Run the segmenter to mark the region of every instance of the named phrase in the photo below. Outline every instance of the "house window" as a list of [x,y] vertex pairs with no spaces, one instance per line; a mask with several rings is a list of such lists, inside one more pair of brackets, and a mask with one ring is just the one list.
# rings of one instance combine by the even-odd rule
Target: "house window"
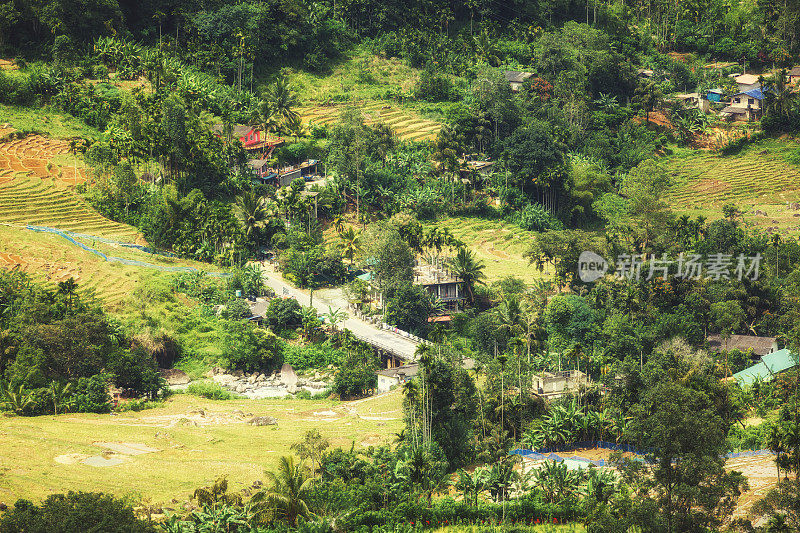
[[755,103],[754,99],[753,98],[749,98],[751,99],[748,99],[748,104],[750,104],[751,105]]
[[741,102],[740,98],[735,98],[734,101],[736,103],[741,103]]

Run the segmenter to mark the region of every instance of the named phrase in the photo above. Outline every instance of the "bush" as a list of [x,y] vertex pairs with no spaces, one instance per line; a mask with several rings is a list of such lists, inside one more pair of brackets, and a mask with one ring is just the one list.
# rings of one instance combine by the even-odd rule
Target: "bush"
[[346,356],[346,353],[327,344],[319,345],[297,346],[289,345],[284,352],[284,362],[289,364],[296,369],[321,368],[331,365],[339,366]]
[[454,96],[456,96],[452,82],[445,76],[431,70],[424,70],[414,89],[414,95],[417,99],[432,102],[437,102],[455,100]]
[[520,227],[529,231],[543,231],[559,229],[563,229],[563,224],[552,216],[539,204],[527,204],[523,209],[511,217],[513,222],[517,223]]
[[156,364],[152,357],[140,351],[131,351],[121,350],[111,355],[111,360],[107,368],[114,376],[114,382],[116,386],[136,394],[146,394],[151,397],[158,393],[166,383],[158,372]]
[[111,408],[108,385],[108,376],[104,374],[99,374],[88,378],[79,378],[75,387],[75,392],[73,398],[75,411],[83,413],[105,413],[109,412]]
[[264,370],[280,366],[284,345],[283,341],[271,332],[247,322],[237,320],[227,322],[225,326],[224,342],[226,349],[224,356],[226,367],[231,368],[242,369],[247,371]]
[[155,531],[151,526],[136,518],[132,508],[123,501],[112,496],[100,493],[70,492],[66,495],[60,494],[51,495],[39,506],[25,500],[18,500],[12,509],[3,515],[0,521],[0,533],[15,533],[23,531],[29,533],[81,533],[85,532],[124,533],[146,533]]
[[227,400],[234,399],[236,396],[229,391],[223,388],[217,383],[210,381],[191,382],[186,389],[186,393],[203,397],[208,399],[217,400]]
[[267,310],[267,321],[269,325],[275,329],[281,329],[289,327],[295,327],[301,324],[302,317],[300,304],[293,298],[276,298],[271,301]]

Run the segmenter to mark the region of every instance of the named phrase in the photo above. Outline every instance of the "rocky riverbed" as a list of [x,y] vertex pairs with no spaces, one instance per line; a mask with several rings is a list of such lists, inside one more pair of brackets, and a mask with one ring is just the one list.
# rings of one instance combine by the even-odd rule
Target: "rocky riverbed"
[[316,372],[308,376],[298,377],[290,365],[284,364],[280,371],[272,374],[266,374],[258,372],[248,373],[241,371],[228,372],[220,368],[213,368],[209,376],[214,382],[235,393],[253,399],[281,397],[295,394],[301,391],[307,391],[311,394],[317,394],[330,388],[331,383],[330,376],[324,373]]

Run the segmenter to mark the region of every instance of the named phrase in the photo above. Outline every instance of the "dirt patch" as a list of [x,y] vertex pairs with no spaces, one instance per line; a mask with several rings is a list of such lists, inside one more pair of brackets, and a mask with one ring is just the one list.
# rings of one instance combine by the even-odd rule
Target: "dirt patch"
[[56,456],[53,460],[57,463],[67,465],[75,464],[84,460],[88,458],[88,456],[84,454],[72,453],[74,454],[67,454]]
[[161,451],[158,449],[149,447],[140,443],[118,442],[102,442],[98,441],[93,443],[93,445],[99,447],[110,450],[119,454],[134,456]]
[[81,463],[86,465],[98,467],[103,467],[116,466],[121,464],[125,462],[122,457],[112,456],[107,457],[103,456],[93,456],[82,460]]
[[734,470],[742,472],[748,478],[749,489],[744,493],[740,497],[732,518],[753,518],[750,513],[753,505],[767,494],[766,493],[777,485],[777,471],[775,465],[775,457],[771,455],[761,455],[759,456],[732,458],[726,462],[725,468],[730,471]]

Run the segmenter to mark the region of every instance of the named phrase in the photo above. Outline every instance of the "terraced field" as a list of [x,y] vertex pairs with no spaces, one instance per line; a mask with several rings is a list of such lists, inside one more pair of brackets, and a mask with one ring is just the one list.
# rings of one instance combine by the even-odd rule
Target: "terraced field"
[[739,155],[721,156],[708,152],[695,152],[689,156],[677,157],[667,161],[668,169],[677,182],[669,196],[670,203],[677,208],[701,209],[718,208],[727,203],[737,204],[741,209],[768,204],[783,204],[800,201],[800,165],[791,164],[787,159],[787,153],[797,144],[770,140],[757,144]]
[[[437,122],[423,118],[413,111],[392,106],[379,101],[362,101],[364,102],[347,104],[361,109],[366,123],[384,123],[389,126],[396,135],[404,140],[424,141],[434,139],[442,126]],[[346,104],[336,104],[299,108],[298,110],[304,122],[308,124],[316,124],[324,125],[336,123]]]
[[57,161],[66,159],[69,153],[69,142],[61,140],[53,140],[38,136],[29,136],[23,139],[0,143],[0,223],[18,226],[33,225],[48,226],[130,242],[140,239],[137,230],[129,226],[111,221],[101,216],[69,188],[73,185],[86,180],[86,169],[69,165],[59,165]]

